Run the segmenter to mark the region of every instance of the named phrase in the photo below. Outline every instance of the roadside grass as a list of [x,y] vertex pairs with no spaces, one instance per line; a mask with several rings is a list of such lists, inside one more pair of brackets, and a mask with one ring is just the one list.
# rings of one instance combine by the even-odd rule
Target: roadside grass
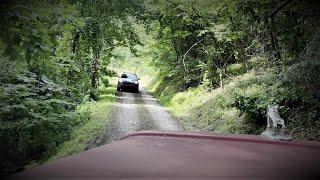
[[163,82],[156,82],[149,86],[149,90],[158,98],[160,103],[166,107],[185,130],[202,131],[213,131],[218,133],[247,134],[259,134],[264,129],[263,125],[252,123],[246,120],[245,114],[234,106],[236,99],[235,92],[243,92],[254,93],[254,91],[259,90],[264,86],[263,83],[254,87],[253,79],[263,78],[264,75],[259,75],[252,71],[250,72],[235,76],[231,79],[229,79],[227,84],[225,84],[224,88],[220,88],[212,89],[201,86],[194,88],[190,88],[186,91],[181,92],[177,92],[173,83],[171,87],[167,87],[161,91],[157,91],[159,86],[163,86]]
[[[300,84],[304,84],[301,77],[290,76],[290,73],[298,71],[298,68],[303,69],[302,65],[294,69],[289,69],[281,74],[277,74],[273,69],[252,69],[244,74],[240,65],[230,67],[234,72],[232,77],[225,79],[225,83],[223,88],[206,88],[201,85],[195,88],[190,88],[185,91],[180,92],[179,81],[172,79],[158,78],[148,86],[149,91],[156,97],[163,106],[165,106],[177,121],[185,130],[198,131],[209,131],[226,134],[251,134],[258,135],[262,133],[266,126],[266,112],[268,105],[272,105],[276,104],[280,105],[279,113],[284,119],[286,123],[287,131],[294,139],[313,140],[320,140],[320,120],[317,115],[319,104],[311,95],[317,91],[316,87],[317,80],[305,80],[305,82],[313,82],[308,89],[303,86],[290,82],[296,79]],[[300,95],[302,90],[306,92],[305,97]],[[309,76],[301,76],[307,79]],[[318,65],[313,69],[315,70]]]
[[99,90],[100,93],[99,100],[95,102],[88,102],[80,106],[77,111],[80,113],[89,113],[89,118],[90,120],[81,126],[74,130],[71,136],[70,140],[64,143],[58,147],[56,154],[49,158],[48,162],[49,161],[55,160],[84,151],[90,142],[102,135],[104,131],[106,124],[110,119],[107,118],[110,113],[112,104],[116,101],[115,91],[116,93],[116,88],[114,85],[110,87],[100,87]]

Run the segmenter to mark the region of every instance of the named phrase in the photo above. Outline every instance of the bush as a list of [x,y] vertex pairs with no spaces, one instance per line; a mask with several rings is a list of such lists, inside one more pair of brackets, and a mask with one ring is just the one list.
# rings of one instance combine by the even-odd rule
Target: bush
[[320,128],[320,90],[319,92],[320,86],[320,64],[319,60],[306,60],[293,65],[284,72],[281,76],[282,82],[281,86],[286,89],[286,98],[283,104],[286,108],[282,112],[284,117],[288,117],[288,131],[297,138],[301,139],[320,140],[320,133],[319,135]]
[[97,101],[99,97],[99,90],[96,88],[90,88],[89,90],[89,94],[88,92],[90,100]]
[[320,86],[319,84],[320,80],[320,61],[318,60],[306,60],[308,61],[303,61],[293,65],[284,72],[281,77],[282,79],[282,86],[287,87],[290,95],[291,99],[300,101],[303,103],[309,104],[313,104],[313,106],[319,106],[320,92],[319,90]]
[[267,60],[268,62],[267,57],[263,56],[253,56],[253,57],[249,59],[247,63],[248,63],[249,68],[255,69],[259,69],[264,67],[267,66],[267,62],[266,64]]
[[182,81],[179,79],[171,79],[167,77],[161,77],[156,81],[152,82],[150,85],[150,87],[152,94],[159,98],[160,102],[165,105],[169,105],[171,100],[175,94],[175,93],[179,92],[182,88]]
[[277,104],[285,108],[280,109],[280,114],[286,122],[288,133],[296,139],[303,139],[320,140],[320,133],[319,94],[320,70],[320,62],[314,61],[300,63],[292,66],[279,75],[270,69],[269,72],[255,72],[255,70],[249,72],[230,79],[228,84],[223,88],[209,89],[204,89],[204,87],[190,88],[185,91],[179,92],[177,85],[169,81],[164,82],[160,81],[154,86],[157,97],[159,97],[161,103],[168,107],[179,120],[178,122],[187,130],[213,131],[222,133],[261,134],[264,130],[267,123],[266,118],[266,112],[268,105]]
[[110,85],[108,78],[109,77],[103,76],[102,75],[101,80],[102,82],[105,87],[111,86]]
[[244,74],[246,71],[246,69],[244,65],[242,64],[232,64],[228,66],[227,69],[227,73],[234,76]]
[[60,85],[54,83],[49,79],[43,76],[39,82],[35,74],[26,71],[24,74],[15,76],[10,82],[3,82],[0,87],[0,139],[1,145],[0,149],[1,157],[1,175],[16,171],[33,160],[45,157],[55,151],[57,145],[67,140],[70,136],[71,130],[88,118],[85,114],[80,114],[75,112],[76,105],[72,103],[73,99],[72,95]]

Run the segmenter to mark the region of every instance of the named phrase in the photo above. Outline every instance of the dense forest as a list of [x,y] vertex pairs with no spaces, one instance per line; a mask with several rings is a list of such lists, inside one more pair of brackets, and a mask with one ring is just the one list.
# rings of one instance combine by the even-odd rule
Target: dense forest
[[185,129],[193,129],[226,133],[261,134],[266,124],[265,116],[268,105],[277,104],[281,106],[280,113],[287,121],[287,129],[293,138],[319,140],[319,106],[320,95],[319,86],[320,74],[319,67],[320,17],[319,4],[315,1],[254,1],[203,1],[199,2],[185,1],[169,1],[153,4],[155,17],[158,22],[156,40],[153,51],[153,64],[159,71],[159,76],[151,85],[152,92],[159,98],[161,103],[171,108],[174,114],[179,118]]
[[320,140],[320,10],[317,1],[285,0],[235,0],[231,1],[211,0],[206,1],[186,0],[133,0],[66,0],[40,1],[25,0],[17,2],[1,2],[0,23],[0,62],[0,161],[1,174],[12,173],[33,162],[48,159],[60,144],[68,140],[72,131],[90,120],[87,112],[77,111],[78,106],[89,101],[99,100],[98,86],[109,86],[109,79],[117,74],[112,69],[112,60],[123,64],[124,58],[118,52],[120,48],[125,49],[142,66],[153,69],[143,73],[152,73],[153,81],[148,85],[163,104],[169,106],[185,103],[191,106],[196,103],[187,100],[202,96],[204,91],[214,98],[194,108],[191,115],[186,118],[179,117],[185,129],[195,128],[200,130],[230,133],[259,134],[266,124],[265,114],[267,106],[271,104],[281,104],[281,114],[286,117],[288,129],[291,135],[297,139]]

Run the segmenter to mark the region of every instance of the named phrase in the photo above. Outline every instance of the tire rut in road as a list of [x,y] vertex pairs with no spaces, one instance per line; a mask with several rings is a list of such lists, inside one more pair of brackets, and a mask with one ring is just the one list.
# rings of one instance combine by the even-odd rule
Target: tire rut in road
[[90,148],[95,147],[113,142],[128,134],[139,131],[144,130],[176,130],[180,129],[178,125],[174,121],[168,113],[159,104],[155,98],[150,95],[143,89],[139,93],[117,92],[117,102],[112,107],[111,114],[107,117],[109,120],[106,124],[104,131],[101,136],[87,146]]
[[126,134],[131,133],[137,131],[138,123],[138,115],[137,110],[138,102],[136,96],[136,94],[126,92],[122,92],[122,96],[118,96],[120,99],[120,103],[118,103],[118,114],[117,118],[119,122],[120,136],[125,136]]
[[118,92],[117,95],[117,101],[112,110],[112,116],[110,116],[111,120],[106,124],[105,140],[105,144],[110,143],[119,139],[129,133],[134,132],[138,130],[139,123],[137,119],[137,104],[138,104],[137,100],[134,96],[133,94],[125,92]]
[[137,94],[137,98],[139,103],[138,108],[139,124],[138,131],[147,130],[154,130],[159,129],[159,128],[153,119],[148,110],[145,106],[142,97],[141,93],[139,91],[139,94]]
[[172,130],[176,131],[177,130],[181,130],[181,128],[175,121],[167,111],[158,103],[157,99],[150,95],[146,90],[142,89],[141,92],[142,99],[144,107],[146,108],[148,112],[151,116],[151,118],[157,126],[159,130]]

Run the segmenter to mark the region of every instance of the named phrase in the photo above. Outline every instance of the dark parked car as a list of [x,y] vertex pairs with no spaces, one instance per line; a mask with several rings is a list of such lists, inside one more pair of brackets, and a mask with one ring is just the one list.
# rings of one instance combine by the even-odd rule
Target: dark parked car
[[117,89],[118,91],[125,90],[131,90],[135,92],[138,92],[139,90],[139,79],[135,73],[122,73],[118,80]]

